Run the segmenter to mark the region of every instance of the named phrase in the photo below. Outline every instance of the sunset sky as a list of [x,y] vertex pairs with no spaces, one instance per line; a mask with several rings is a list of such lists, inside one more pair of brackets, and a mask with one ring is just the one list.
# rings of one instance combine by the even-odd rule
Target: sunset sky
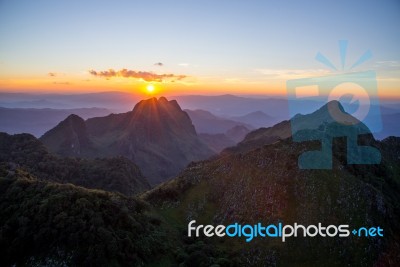
[[[231,93],[235,94],[280,95],[285,94],[286,80],[342,73],[338,40],[348,40],[348,44],[345,71],[367,50],[372,51],[372,58],[351,71],[375,70],[378,77],[378,85],[381,97],[400,97],[400,1],[372,1],[183,1],[26,1],[0,1],[0,91],[15,92],[74,92],[123,91],[141,93],[152,83],[155,92],[165,94],[216,94]],[[319,51],[338,67],[338,71],[332,70],[314,58]]]

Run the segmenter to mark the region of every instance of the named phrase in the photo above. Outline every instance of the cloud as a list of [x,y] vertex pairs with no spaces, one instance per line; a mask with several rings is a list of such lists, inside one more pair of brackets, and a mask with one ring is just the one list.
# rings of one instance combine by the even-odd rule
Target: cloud
[[53,72],[49,72],[46,74],[50,77],[56,77],[65,76],[65,73],[57,72],[55,72],[51,71]]
[[303,78],[327,75],[331,73],[329,70],[319,69],[256,69],[255,71],[270,79],[290,79]]
[[69,85],[72,83],[68,82],[53,82],[53,84],[62,85]]
[[160,62],[153,64],[156,66],[164,66],[164,64]]
[[110,69],[105,71],[101,71],[89,70],[90,74],[96,77],[110,78],[115,77],[131,78],[140,79],[149,82],[159,82],[168,81],[172,82],[185,79],[185,78],[189,76],[184,75],[168,74],[157,74],[150,72],[142,71],[138,71],[123,69],[116,71],[112,69]]
[[375,62],[374,66],[373,66],[375,70],[382,71],[396,71],[400,70],[400,61],[378,61],[376,62]]

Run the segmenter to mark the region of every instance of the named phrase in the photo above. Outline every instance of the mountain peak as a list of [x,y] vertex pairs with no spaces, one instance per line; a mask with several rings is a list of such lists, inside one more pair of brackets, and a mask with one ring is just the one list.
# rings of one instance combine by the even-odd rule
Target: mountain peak
[[[338,122],[344,125],[355,125],[361,123],[358,119],[354,117],[350,114],[346,112],[342,104],[337,100],[330,101],[314,112],[310,114],[297,117],[292,122],[292,126],[294,121],[305,120],[300,117],[308,116],[307,120],[319,124],[315,126],[318,126],[323,122],[327,122],[329,123],[334,122]],[[315,128],[314,126],[309,128]]]
[[129,128],[137,131],[139,127],[148,132],[150,139],[168,138],[165,134],[172,131],[176,133],[188,135],[196,135],[195,129],[189,117],[181,108],[175,100],[168,101],[165,97],[156,98],[152,98],[140,101],[134,108],[130,116]]
[[[347,112],[344,109],[343,105],[339,102],[341,101],[336,100],[332,100],[330,101],[320,108],[319,110],[333,109],[337,109],[344,113]],[[315,112],[318,112],[318,109],[317,111]]]
[[164,102],[169,102],[166,97],[160,96],[162,97],[159,97],[158,101],[162,103],[162,102],[166,103]]
[[347,113],[340,102],[336,100],[332,100],[321,107],[312,113],[304,115],[300,114],[296,114],[290,121],[283,121],[271,127],[265,128],[261,128],[249,133],[242,142],[241,142],[234,148],[227,149],[226,152],[246,152],[264,145],[273,143],[279,140],[288,138],[300,132],[307,131],[307,136],[311,130],[312,131],[318,129],[323,126],[334,123],[345,126],[354,125],[354,129],[360,134],[370,134],[368,127],[350,114]]
[[[152,184],[157,184],[177,174],[191,161],[202,160],[214,154],[198,137],[192,122],[187,113],[183,111],[175,100],[170,101],[164,97],[141,100],[130,112],[118,114],[111,114],[105,117],[98,117],[75,123],[80,120],[75,116],[70,116],[42,138],[43,142],[55,152],[62,155],[75,155],[91,157],[105,157],[122,155],[136,163]],[[74,127],[68,126],[82,124],[82,131],[76,131]]]
[[84,119],[79,116],[75,114],[71,114],[63,121],[66,122],[79,123],[84,122]]
[[51,151],[57,153],[68,156],[84,156],[86,153],[86,151],[92,150],[92,145],[89,139],[87,131],[85,122],[82,118],[74,114],[70,114],[66,119],[62,121],[54,128],[45,133],[40,139]]

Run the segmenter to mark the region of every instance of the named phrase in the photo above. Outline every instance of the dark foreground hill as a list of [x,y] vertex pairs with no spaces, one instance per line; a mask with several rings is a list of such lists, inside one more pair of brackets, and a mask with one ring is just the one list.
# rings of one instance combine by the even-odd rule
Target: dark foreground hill
[[152,215],[147,204],[140,200],[113,193],[97,190],[89,190],[69,184],[61,184],[45,181],[38,181],[28,173],[18,169],[10,171],[2,164],[0,171],[0,245],[1,254],[0,266],[142,266],[151,262],[157,262],[157,255],[163,255],[168,248],[167,231],[160,225],[160,221]]
[[144,174],[152,184],[157,184],[177,174],[190,162],[205,159],[214,154],[198,137],[189,116],[181,109],[175,100],[170,101],[162,97],[158,99],[154,98],[141,101],[130,112],[89,119],[85,121],[76,116],[70,116],[39,139],[53,152],[65,156],[73,156],[94,158],[99,157],[106,157],[122,155],[131,160],[138,165]]
[[88,188],[102,189],[109,191],[116,191],[128,195],[132,195],[149,189],[150,185],[137,166],[129,160],[122,157],[118,157],[103,159],[94,159],[64,158],[51,154],[38,139],[29,134],[25,134],[9,135],[5,133],[0,133],[0,162],[8,164],[17,168],[21,168],[29,172],[40,179],[62,183],[70,183]]
[[146,193],[144,199],[154,204],[173,224],[183,228],[192,220],[196,220],[198,224],[227,225],[232,223],[253,224],[260,222],[264,224],[283,222],[287,224],[299,223],[305,225],[315,224],[332,225],[349,224],[351,228],[379,226],[384,229],[386,235],[382,238],[355,237],[341,238],[301,237],[289,239],[285,243],[273,238],[256,238],[249,243],[244,242],[244,238],[210,238],[211,242],[233,257],[237,257],[243,266],[348,266],[397,266],[400,262],[398,252],[400,248],[399,226],[400,212],[400,162],[399,158],[400,138],[390,138],[380,142],[372,143],[382,151],[383,161],[380,165],[343,165],[341,162],[344,156],[340,151],[336,156],[333,170],[299,170],[297,166],[297,157],[302,152],[318,144],[302,144],[294,143],[289,139],[265,146],[243,154],[232,154],[215,160],[193,164],[178,177]]

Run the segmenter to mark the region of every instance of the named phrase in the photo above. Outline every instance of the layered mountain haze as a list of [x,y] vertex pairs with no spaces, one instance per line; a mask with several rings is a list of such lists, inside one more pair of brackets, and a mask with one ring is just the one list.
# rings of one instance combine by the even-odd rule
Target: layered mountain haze
[[253,129],[254,127],[248,124],[242,122],[224,118],[215,115],[208,111],[204,110],[190,110],[186,109],[185,111],[191,119],[198,133],[217,134],[221,133],[225,133],[229,130],[237,126],[242,126],[248,129]]
[[277,120],[273,117],[261,111],[256,111],[240,116],[233,117],[230,119],[237,121],[251,125],[256,128],[266,127],[271,126],[277,122]]
[[118,114],[111,114],[105,117],[92,118],[85,121],[74,116],[69,117],[44,135],[40,140],[53,152],[65,156],[104,157],[122,155],[136,163],[152,184],[157,184],[177,174],[190,162],[206,159],[215,153],[200,140],[188,115],[183,111],[175,100],[169,101],[162,96],[158,99],[154,98],[141,101],[130,112]]
[[47,131],[53,128],[62,120],[71,114],[75,114],[85,119],[93,117],[104,116],[110,114],[110,110],[103,108],[88,108],[60,109],[59,105],[57,108],[8,108],[0,107],[0,131],[10,133],[8,134],[25,133],[29,133],[37,137],[42,136]]
[[[0,130],[10,134],[21,133],[30,133],[38,137],[50,129],[55,127],[57,123],[71,114],[75,114],[85,119],[95,117],[106,116],[112,112],[117,113],[126,112],[130,110],[134,104],[140,101],[140,96],[131,93],[115,92],[103,92],[101,93],[79,94],[37,94],[15,93],[0,93]],[[174,96],[183,109],[187,111],[198,133],[216,134],[225,133],[227,129],[240,124],[251,130],[261,127],[269,127],[280,121],[290,119],[287,99],[260,98],[229,95],[206,96],[198,95]],[[399,105],[389,101],[381,99],[380,108],[382,116],[383,127],[382,132],[374,133],[374,137],[381,140],[389,136],[399,134],[399,130],[395,127],[399,116],[400,109]],[[315,111],[324,102],[300,99],[292,103],[303,115]],[[357,104],[344,102],[343,105],[348,111],[357,109]],[[211,117],[217,118],[220,123],[204,124],[204,120]],[[234,123],[221,128],[225,123],[220,120],[235,122]],[[200,117],[199,124],[194,116]],[[192,116],[191,112],[200,113]]]
[[221,134],[213,134],[201,133],[200,135],[199,133],[199,138],[210,148],[217,153],[219,153],[225,149],[229,147],[235,146],[236,143],[225,134],[219,133]]

